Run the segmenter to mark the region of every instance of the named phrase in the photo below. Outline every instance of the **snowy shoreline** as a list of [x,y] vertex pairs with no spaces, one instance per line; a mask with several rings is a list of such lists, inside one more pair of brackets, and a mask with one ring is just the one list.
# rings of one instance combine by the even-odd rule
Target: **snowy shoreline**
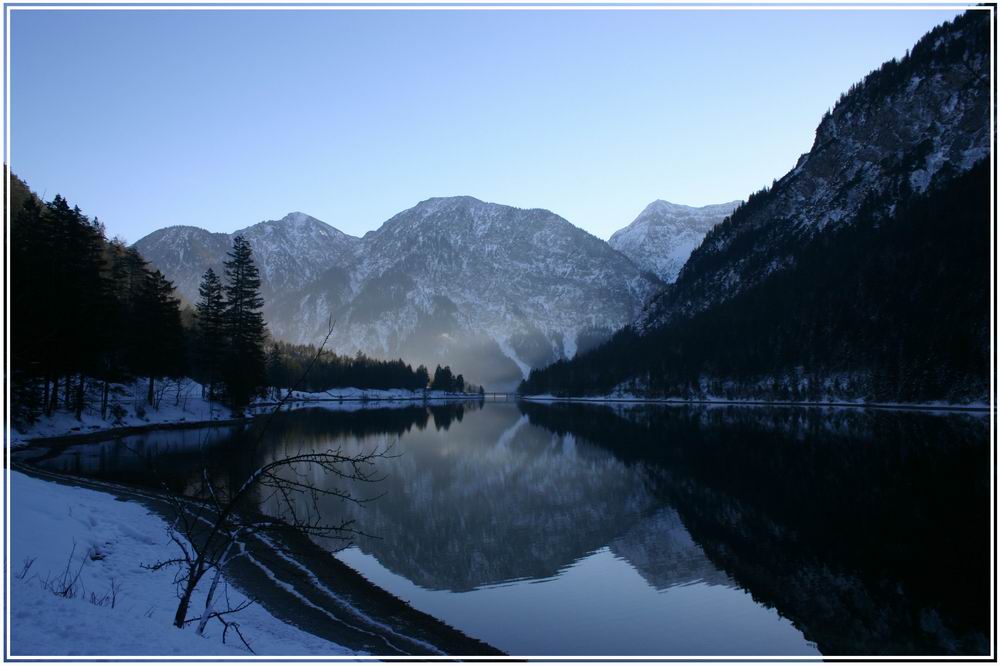
[[[177,603],[170,570],[151,571],[142,567],[171,553],[165,520],[138,502],[120,500],[112,493],[53,483],[11,469],[11,565],[10,654],[31,658],[77,655],[93,656],[246,656],[250,654],[232,634],[223,644],[220,625],[210,625],[204,637],[195,633],[193,625],[181,630],[172,626],[172,615]],[[240,621],[256,652],[268,654],[351,656],[359,653],[299,629],[279,619],[258,603],[241,612]],[[233,601],[246,599],[241,591],[230,587]]]
[[933,402],[915,403],[906,403],[850,401],[776,401],[745,399],[706,398],[698,399],[674,398],[648,398],[628,395],[608,396],[557,396],[549,394],[519,396],[519,400],[538,403],[643,404],[682,405],[786,407],[815,407],[894,410],[937,412],[978,413],[988,414],[992,407],[986,402],[957,403]]
[[[35,443],[55,442],[64,440],[93,441],[154,430],[183,429],[213,426],[233,425],[253,420],[282,403],[275,399],[261,399],[252,404],[248,415],[235,415],[223,404],[201,398],[201,385],[191,380],[182,380],[170,385],[155,407],[146,406],[137,395],[144,394],[132,385],[117,385],[118,399],[114,404],[122,406],[122,412],[113,420],[109,417],[102,418],[93,408],[84,409],[79,420],[69,411],[60,408],[51,416],[43,416],[27,427],[12,426],[7,435],[8,448],[19,448]],[[358,409],[375,402],[380,408],[409,406],[415,403],[436,403],[479,399],[479,395],[402,389],[361,389],[346,387],[320,392],[293,391],[286,399],[284,390],[280,395],[285,400],[282,409],[297,409],[313,406],[337,409],[340,404],[346,410]]]

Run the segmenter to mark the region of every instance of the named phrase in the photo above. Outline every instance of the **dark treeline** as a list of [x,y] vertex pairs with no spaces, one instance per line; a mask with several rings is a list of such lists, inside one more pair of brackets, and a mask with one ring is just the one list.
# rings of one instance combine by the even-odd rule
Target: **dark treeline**
[[[731,398],[810,400],[831,397],[899,401],[980,399],[987,395],[989,358],[988,271],[989,167],[985,162],[928,194],[890,193],[884,201],[869,201],[853,223],[815,237],[798,255],[792,268],[771,275],[760,284],[696,316],[680,319],[643,335],[628,327],[596,350],[533,372],[520,388],[523,392],[567,395],[608,392],[626,381],[653,395],[694,397],[707,394]],[[889,208],[889,200],[898,202],[895,215],[879,214]]]
[[12,383],[14,418],[32,420],[59,407],[75,411],[78,418],[86,405],[89,380],[95,380],[101,388],[100,409],[103,417],[107,415],[110,383],[148,377],[147,402],[153,403],[155,377],[180,377],[186,369],[185,342],[178,301],[173,295],[173,286],[159,271],[151,270],[140,255],[120,241],[107,239],[100,221],[89,218],[58,195],[50,202],[42,203],[18,178],[11,176]]
[[29,422],[60,407],[74,411],[77,417],[94,401],[95,386],[99,388],[99,410],[103,419],[118,408],[110,401],[113,384],[146,380],[145,405],[155,406],[157,379],[190,376],[209,379],[213,397],[224,398],[233,408],[244,408],[263,389],[265,328],[260,313],[259,281],[249,246],[242,238],[236,238],[226,266],[225,284],[218,279],[193,316],[183,316],[171,282],[150,266],[136,250],[117,239],[108,239],[99,220],[89,218],[59,195],[45,204],[19,180],[12,176],[12,374],[16,417]]
[[[473,391],[477,388],[467,384],[461,374],[455,376],[448,366],[443,367],[438,366],[432,377],[426,367],[421,365],[415,369],[401,359],[388,361],[373,359],[358,352],[354,357],[325,352],[320,355],[314,345],[297,345],[275,340],[269,347],[267,359],[267,381],[269,386],[279,388],[295,387],[301,390],[318,392],[337,387],[352,387],[362,389],[392,389],[397,388],[413,390],[431,389],[452,392]],[[311,363],[311,369],[306,373]]]

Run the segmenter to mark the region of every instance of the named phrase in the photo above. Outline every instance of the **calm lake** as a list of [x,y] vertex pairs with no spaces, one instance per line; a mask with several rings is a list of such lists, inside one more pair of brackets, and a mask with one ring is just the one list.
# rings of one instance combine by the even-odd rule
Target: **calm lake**
[[[141,485],[168,483],[184,491],[206,465],[236,483],[263,461],[286,453],[331,447],[350,452],[389,450],[378,463],[381,480],[351,488],[358,496],[378,498],[360,507],[327,497],[319,507],[324,516],[353,518],[366,534],[337,556],[376,584],[420,609],[512,655],[923,655],[988,653],[990,610],[990,447],[987,415],[815,408],[559,405],[492,402],[340,411],[323,407],[284,412],[271,422],[258,445],[255,426],[156,432],[60,449],[35,464],[49,469]],[[318,474],[311,483],[334,483]]]

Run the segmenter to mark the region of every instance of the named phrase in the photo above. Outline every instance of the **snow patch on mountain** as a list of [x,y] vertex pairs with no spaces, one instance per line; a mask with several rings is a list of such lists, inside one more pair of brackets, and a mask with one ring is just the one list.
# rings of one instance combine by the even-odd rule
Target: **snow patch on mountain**
[[526,379],[530,373],[531,367],[518,358],[516,353],[506,340],[500,339],[496,339],[497,343],[504,355],[515,363],[521,372],[524,378]]

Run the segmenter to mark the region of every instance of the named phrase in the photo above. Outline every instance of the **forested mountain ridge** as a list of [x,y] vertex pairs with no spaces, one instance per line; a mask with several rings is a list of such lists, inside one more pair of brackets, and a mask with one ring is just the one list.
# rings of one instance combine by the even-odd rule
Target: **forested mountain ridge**
[[971,11],[927,33],[904,60],[889,62],[850,90],[821,121],[813,147],[784,178],[753,196],[708,235],[683,268],[677,280],[653,300],[640,319],[602,347],[569,363],[559,363],[534,373],[521,389],[528,393],[576,394],[617,392],[669,396],[708,396],[776,399],[983,400],[987,394],[988,344],[988,263],[990,111],[989,14]]
[[[637,316],[643,305],[663,284],[606,243],[544,209],[520,209],[466,197],[431,198],[398,214],[359,240],[305,215],[305,232],[293,232],[298,214],[243,230],[259,260],[268,329],[279,339],[306,344],[321,340],[331,319],[337,322],[328,348],[351,356],[357,351],[385,358],[403,357],[428,366],[445,363],[462,366],[470,379],[494,388],[514,387],[532,369],[596,344]],[[202,271],[218,262],[219,247],[228,243],[228,236],[186,227],[171,227],[146,236],[135,245],[178,286],[180,293],[193,300]]]
[[812,147],[786,175],[739,207],[728,221],[714,228],[686,263],[672,289],[665,290],[640,319],[639,328],[645,331],[678,316],[690,315],[732,297],[796,262],[796,250],[809,238],[831,228],[852,223],[865,205],[878,198],[889,215],[896,201],[927,190],[934,182],[948,180],[990,154],[990,37],[988,12],[971,11],[928,32],[901,61],[891,60],[852,87],[820,121]]
[[690,255],[701,243],[706,234],[716,225],[724,220],[742,201],[696,207],[683,205],[657,199],[647,206],[631,224],[615,232],[608,241],[609,245],[627,256],[642,268],[651,272],[665,282],[673,282]]

